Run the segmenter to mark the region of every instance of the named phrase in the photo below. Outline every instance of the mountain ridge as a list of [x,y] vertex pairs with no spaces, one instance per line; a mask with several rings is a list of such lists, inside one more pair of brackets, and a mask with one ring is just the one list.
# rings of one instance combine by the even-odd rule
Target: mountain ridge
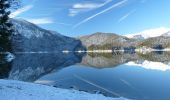
[[90,35],[80,37],[79,39],[83,42],[81,43],[88,48],[93,49],[103,49],[101,48],[108,49],[112,49],[112,47],[134,47],[139,48],[143,47],[152,48],[156,49],[160,44],[163,48],[169,48],[170,46],[170,37],[169,32],[164,33],[159,36],[155,37],[145,38],[140,37],[142,36],[138,36],[134,38],[129,38],[125,36],[120,35],[113,33],[108,33],[96,32],[98,33],[94,33]]
[[17,19],[12,19],[10,20],[13,25],[13,29],[14,31],[12,35],[11,36],[11,40],[13,52],[40,52],[38,51],[47,52],[56,52],[66,50],[72,51],[76,50],[80,48],[84,50],[85,49],[82,45],[81,41],[77,39],[62,35],[57,32],[46,30],[36,25],[25,20]]
[[153,37],[156,37],[161,36],[168,32],[170,32],[170,28],[163,27],[159,27],[159,28],[148,29],[137,33],[131,34],[129,34],[123,35],[129,38],[133,38],[138,37],[145,39]]

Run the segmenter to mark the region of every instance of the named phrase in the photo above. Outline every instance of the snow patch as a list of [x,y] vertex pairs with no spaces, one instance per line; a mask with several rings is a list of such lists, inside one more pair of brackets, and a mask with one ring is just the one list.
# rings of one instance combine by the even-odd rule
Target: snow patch
[[3,100],[129,100],[123,97],[117,98],[106,97],[100,94],[92,94],[80,91],[75,90],[71,90],[56,88],[48,86],[38,84],[22,82],[18,81],[10,80],[0,80],[0,98]]

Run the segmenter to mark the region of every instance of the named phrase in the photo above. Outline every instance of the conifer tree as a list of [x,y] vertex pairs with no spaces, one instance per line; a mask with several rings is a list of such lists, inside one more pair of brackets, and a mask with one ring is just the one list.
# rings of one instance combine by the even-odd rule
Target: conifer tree
[[9,40],[9,38],[12,33],[12,25],[9,21],[9,17],[10,11],[8,9],[10,8],[10,4],[9,0],[0,0],[0,47],[1,51],[5,52],[10,51],[11,51],[11,44]]
[[0,0],[0,78],[8,77],[9,72],[10,72],[11,67],[11,63],[7,63],[5,59],[6,58],[6,54],[1,53],[4,52],[12,52],[11,44],[10,39],[11,35],[13,31],[12,28],[12,24],[10,22],[10,18],[9,18],[11,7],[13,8],[11,9],[16,9],[19,3],[18,1],[20,0]]

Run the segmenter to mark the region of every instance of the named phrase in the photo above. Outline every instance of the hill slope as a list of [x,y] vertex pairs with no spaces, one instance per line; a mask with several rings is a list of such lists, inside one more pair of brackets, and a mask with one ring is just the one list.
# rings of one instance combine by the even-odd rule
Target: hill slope
[[51,31],[43,29],[31,23],[24,20],[12,19],[11,18],[11,22],[13,23],[13,28],[15,32],[14,33],[11,38],[11,40],[13,48],[13,52],[35,52],[42,51],[53,52],[65,50],[71,50],[71,51],[76,49],[77,48],[83,48],[81,43],[82,42],[76,39],[65,36],[62,35],[56,32]]

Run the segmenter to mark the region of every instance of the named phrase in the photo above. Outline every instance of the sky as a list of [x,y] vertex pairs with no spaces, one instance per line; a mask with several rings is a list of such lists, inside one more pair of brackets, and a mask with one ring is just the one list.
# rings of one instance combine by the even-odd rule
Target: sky
[[140,32],[145,30],[157,29],[161,28],[168,29],[170,28],[170,11],[169,13],[170,7],[170,0],[21,0],[21,7],[17,10],[12,12],[10,16],[12,18],[21,18],[31,22],[39,26],[48,30],[53,30],[65,35],[73,37],[77,37],[97,32],[101,32],[114,33],[121,35],[132,34]]

